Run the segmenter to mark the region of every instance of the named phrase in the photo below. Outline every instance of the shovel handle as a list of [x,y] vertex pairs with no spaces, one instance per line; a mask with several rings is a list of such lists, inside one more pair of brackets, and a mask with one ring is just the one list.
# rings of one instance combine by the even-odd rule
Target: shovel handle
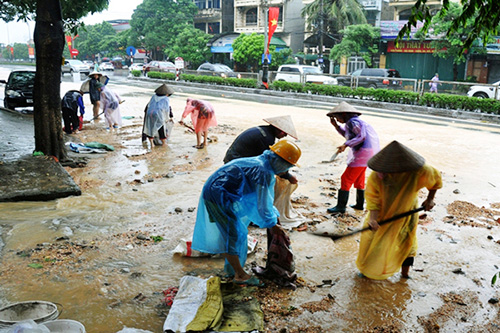
[[[405,217],[412,215],[416,213],[424,210],[423,206],[417,208],[391,217],[384,220],[378,222],[379,225],[381,225],[389,223],[402,218]],[[353,235],[371,229],[370,227],[366,227],[361,229],[360,229],[346,234],[333,236],[330,236],[334,241],[340,238],[341,238]]]

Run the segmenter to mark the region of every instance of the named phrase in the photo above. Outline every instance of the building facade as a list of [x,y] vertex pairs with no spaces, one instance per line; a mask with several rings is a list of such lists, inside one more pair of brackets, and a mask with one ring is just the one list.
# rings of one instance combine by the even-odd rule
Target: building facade
[[266,19],[266,15],[268,7],[279,7],[279,13],[278,24],[273,36],[276,38],[276,42],[280,43],[279,39],[285,42],[287,46],[291,48],[294,52],[299,52],[303,50],[304,34],[304,20],[301,16],[301,12],[303,5],[302,0],[234,0],[234,31],[238,33],[247,33],[245,34],[255,33],[264,34],[268,26]]
[[233,31],[234,21],[234,10],[233,1],[213,0],[194,0],[195,5],[198,7],[198,12],[194,18],[194,23],[195,27],[205,32],[205,33],[214,35]]

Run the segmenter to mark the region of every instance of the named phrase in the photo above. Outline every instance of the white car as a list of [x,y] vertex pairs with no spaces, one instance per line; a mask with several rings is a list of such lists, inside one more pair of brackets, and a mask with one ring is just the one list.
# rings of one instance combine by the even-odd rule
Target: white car
[[277,81],[282,81],[299,83],[303,82],[307,83],[326,84],[333,85],[337,85],[337,79],[323,74],[320,68],[314,66],[302,65],[283,65],[278,68],[277,74],[274,80]]
[[80,60],[72,59],[68,59],[70,60],[65,60],[64,64],[61,68],[61,73],[63,76],[66,72],[72,75],[74,73],[79,73],[87,75],[89,75],[90,71],[89,67],[81,61]]
[[142,63],[133,63],[129,68],[129,72],[130,72],[134,70],[142,71],[143,69],[144,64]]
[[496,99],[500,99],[500,81],[495,82],[491,85],[496,86],[496,87],[481,85],[475,85],[470,87],[468,92],[467,93],[468,97],[487,98],[494,98],[495,93],[496,91]]
[[108,71],[106,70],[114,71],[114,65],[110,62],[103,62],[105,63],[101,63],[100,68],[101,71]]

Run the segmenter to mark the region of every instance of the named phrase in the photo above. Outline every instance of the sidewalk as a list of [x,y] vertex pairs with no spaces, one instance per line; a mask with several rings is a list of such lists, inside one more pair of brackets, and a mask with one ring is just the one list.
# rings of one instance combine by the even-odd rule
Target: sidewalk
[[25,201],[46,201],[73,195],[81,195],[81,190],[62,166],[51,157],[45,156],[31,156],[34,149],[33,128],[33,119],[32,115],[13,112],[0,108],[0,122],[2,126],[0,133],[0,202]]

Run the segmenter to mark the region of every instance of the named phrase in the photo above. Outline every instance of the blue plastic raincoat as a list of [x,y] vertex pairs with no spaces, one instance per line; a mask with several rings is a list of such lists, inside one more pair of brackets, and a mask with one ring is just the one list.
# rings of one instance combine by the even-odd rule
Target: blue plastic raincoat
[[[278,211],[273,205],[274,197],[275,175],[288,171],[293,165],[289,163],[268,149],[260,156],[237,159],[227,163],[210,176],[203,188],[198,207],[197,216],[192,243],[192,249],[205,253],[218,254],[226,253],[232,255],[237,255],[243,268],[247,257],[247,243],[248,227],[251,222],[262,228],[270,228],[276,225],[279,215]],[[235,273],[227,261],[224,269],[228,273]]]
[[145,117],[144,128],[143,132],[150,137],[154,137],[160,128],[165,125],[165,123],[169,118],[170,104],[168,96],[162,96],[154,95],[148,104],[146,113]]

